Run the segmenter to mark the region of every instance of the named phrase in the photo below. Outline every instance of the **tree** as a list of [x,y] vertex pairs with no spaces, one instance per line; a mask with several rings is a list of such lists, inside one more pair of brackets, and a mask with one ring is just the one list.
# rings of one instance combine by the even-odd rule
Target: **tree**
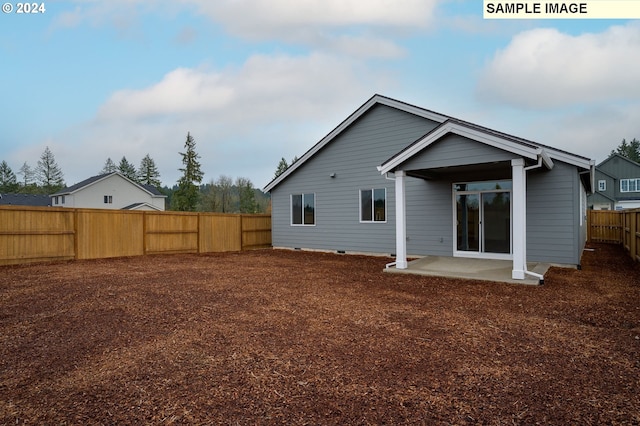
[[15,174],[7,163],[3,160],[0,164],[0,193],[8,193],[15,192],[18,187],[17,179]]
[[255,190],[252,183],[248,178],[238,177],[235,184],[238,192],[239,204],[239,213],[257,213],[258,207],[255,196]]
[[218,179],[216,183],[218,195],[219,199],[220,211],[224,213],[229,213],[233,212],[233,182],[230,176],[221,175]]
[[632,141],[628,142],[624,139],[622,141],[615,150],[611,150],[610,156],[613,156],[614,154],[618,154],[631,160],[635,162],[640,163],[640,141],[634,138]]
[[24,163],[21,167],[18,173],[22,176],[21,185],[22,183],[23,188],[27,188],[33,184],[35,176],[35,172],[33,170],[27,163],[28,162],[24,162]]
[[296,162],[298,161],[298,157],[296,156],[292,159],[290,164],[288,164],[286,160],[283,156],[277,166],[274,176],[274,179],[281,175],[283,173]]
[[285,158],[283,156],[278,164],[274,175],[274,179],[281,175],[283,173],[287,170],[289,166]]
[[64,187],[63,173],[57,164],[54,156],[47,145],[37,164],[36,172],[36,176],[42,188],[45,193],[52,193]]
[[106,174],[116,172],[118,169],[114,162],[112,161],[110,157],[106,159],[106,161],[104,166],[100,173],[101,174]]
[[137,182],[137,173],[134,165],[127,160],[125,156],[123,156],[117,168],[120,173],[132,181]]
[[138,182],[143,184],[152,185],[156,187],[161,187],[160,174],[156,165],[153,159],[152,159],[148,153],[141,161],[140,166],[138,170]]
[[199,187],[195,184],[200,184],[204,175],[201,169],[200,163],[198,161],[199,156],[195,150],[195,141],[188,131],[185,146],[185,152],[180,152],[184,167],[179,169],[183,174],[178,181],[178,188],[173,195],[172,208],[179,211],[195,211],[199,198]]

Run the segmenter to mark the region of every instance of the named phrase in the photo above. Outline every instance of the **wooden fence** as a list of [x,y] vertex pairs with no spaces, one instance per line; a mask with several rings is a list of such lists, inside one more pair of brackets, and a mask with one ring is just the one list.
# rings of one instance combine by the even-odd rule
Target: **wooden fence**
[[629,256],[636,261],[640,261],[640,209],[635,209],[631,210],[609,211],[602,211],[590,210],[588,217],[588,241],[595,242],[622,244]]
[[87,259],[166,253],[205,253],[244,250],[271,246],[271,215],[163,212],[31,207],[17,206],[0,206],[0,265],[56,260]]

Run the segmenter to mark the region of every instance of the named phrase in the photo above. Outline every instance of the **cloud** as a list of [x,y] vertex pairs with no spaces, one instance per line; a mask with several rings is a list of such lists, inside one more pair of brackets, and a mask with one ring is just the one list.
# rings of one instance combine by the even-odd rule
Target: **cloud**
[[392,79],[382,71],[373,71],[357,61],[334,55],[314,53],[306,55],[253,55],[240,66],[221,69],[201,68],[178,68],[168,73],[158,82],[147,87],[117,91],[100,107],[94,119],[59,136],[60,140],[73,141],[70,151],[82,152],[84,144],[91,143],[91,155],[64,155],[63,170],[74,170],[67,178],[72,183],[97,173],[108,156],[117,162],[124,155],[136,165],[148,152],[158,165],[164,183],[171,184],[177,180],[180,166],[178,152],[182,150],[187,130],[195,137],[207,181],[222,174],[249,177],[258,187],[266,184],[271,178],[279,159],[301,155],[376,91],[385,92],[393,86]]
[[304,56],[279,55],[275,56],[257,55],[249,57],[240,69],[231,68],[221,70],[179,68],[165,75],[161,81],[150,87],[134,90],[121,90],[113,94],[99,110],[97,117],[100,121],[119,120],[132,121],[170,117],[200,116],[214,114],[223,116],[226,122],[236,122],[249,119],[266,123],[286,110],[289,117],[306,116],[322,112],[336,95],[343,93],[362,92],[363,87],[375,87],[386,80],[383,75],[374,73],[371,77],[362,77],[367,74],[363,68],[362,74],[358,71],[363,64],[340,57],[317,53]]
[[214,2],[207,0],[183,0],[183,2],[197,5],[199,10],[234,33],[248,37],[260,37],[264,36],[283,37],[311,28],[328,27],[374,26],[379,27],[423,28],[429,26],[438,0],[370,0],[365,2],[360,0],[219,0]]
[[576,36],[565,34],[555,29],[536,29],[519,33],[505,49],[498,51],[480,75],[476,93],[482,100],[508,104],[516,107],[541,108],[620,100],[633,100],[640,97],[640,25],[631,23],[625,26],[614,26],[601,33],[588,33]]

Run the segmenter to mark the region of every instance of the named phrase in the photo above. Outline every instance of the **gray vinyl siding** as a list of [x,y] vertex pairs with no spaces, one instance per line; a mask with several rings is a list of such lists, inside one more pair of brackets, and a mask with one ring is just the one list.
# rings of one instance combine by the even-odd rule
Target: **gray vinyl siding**
[[[273,247],[278,247],[388,254],[395,254],[395,182],[384,177],[375,168],[437,126],[436,122],[382,105],[377,104],[271,190]],[[566,264],[579,264],[585,228],[580,228],[580,181],[576,167],[555,160],[553,170],[530,170],[527,175],[527,242],[528,260]],[[454,176],[436,180],[426,180],[409,177],[406,181],[408,255],[453,255],[453,207],[452,186]],[[455,135],[449,135],[412,158],[399,168],[411,170],[497,162],[504,164],[517,156],[511,153]],[[386,222],[360,223],[360,189],[386,188]],[[291,194],[315,193],[315,226],[291,226]],[[479,172],[476,180],[487,180]]]
[[527,261],[547,262],[563,264],[579,264],[584,236],[580,227],[580,184],[578,172],[575,167],[555,160],[553,170],[533,170],[528,172],[527,183]]
[[448,181],[431,181],[407,178],[407,235],[408,239],[407,252],[411,255],[422,255],[451,256],[453,252],[453,222],[452,183]]
[[513,154],[499,149],[458,135],[450,134],[428,147],[422,152],[401,165],[401,168],[407,170],[414,170],[475,164],[487,163],[499,161],[506,161],[517,157]]
[[[382,105],[377,105],[355,122],[275,188],[271,191],[272,197],[272,211],[273,247],[280,247],[392,254],[395,250],[395,181],[387,179],[377,171],[377,166],[434,128],[439,123]],[[360,189],[386,188],[386,223],[360,223]],[[290,195],[298,193],[316,193],[316,226],[290,226]],[[419,182],[408,184],[407,191]],[[335,179],[329,176],[335,172]]]

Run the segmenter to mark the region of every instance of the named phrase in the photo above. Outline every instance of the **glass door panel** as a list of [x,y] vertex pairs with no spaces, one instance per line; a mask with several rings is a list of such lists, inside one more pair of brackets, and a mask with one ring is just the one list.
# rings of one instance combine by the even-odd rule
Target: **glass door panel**
[[482,194],[482,228],[483,244],[482,251],[492,253],[511,253],[511,230],[510,207],[510,192],[488,192]]
[[456,194],[457,224],[457,251],[480,251],[480,221],[479,194]]

